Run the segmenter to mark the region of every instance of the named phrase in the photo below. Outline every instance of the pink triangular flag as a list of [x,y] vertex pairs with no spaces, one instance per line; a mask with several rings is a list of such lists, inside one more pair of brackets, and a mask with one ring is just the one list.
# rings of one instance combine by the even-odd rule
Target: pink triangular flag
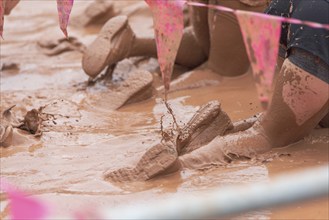
[[237,11],[236,15],[238,19],[249,59],[250,60],[254,78],[256,85],[260,101],[265,110],[269,104],[273,78],[274,76],[278,53],[279,45],[279,41],[281,30],[281,22],[280,18],[275,17],[262,14],[243,11]]
[[3,34],[4,20],[5,4],[7,2],[4,0],[0,0],[0,35],[2,39],[3,36]]
[[25,219],[37,220],[40,219],[46,219],[47,215],[49,214],[49,210],[47,206],[43,203],[37,199],[32,197],[27,197],[27,195],[23,192],[17,189],[13,186],[11,185],[3,179],[0,179],[1,186],[1,190],[5,191],[7,194],[9,200],[10,210],[10,217],[12,220]]
[[183,34],[184,24],[183,13],[183,9],[184,1],[178,0],[145,0],[150,7],[153,14],[154,25],[155,35],[157,47],[158,60],[160,68],[165,89],[166,96],[170,86],[170,82],[174,64]]
[[74,0],[57,0],[57,5],[59,20],[59,24],[61,29],[66,37],[68,37],[67,31],[68,21],[69,23],[69,18],[73,4]]

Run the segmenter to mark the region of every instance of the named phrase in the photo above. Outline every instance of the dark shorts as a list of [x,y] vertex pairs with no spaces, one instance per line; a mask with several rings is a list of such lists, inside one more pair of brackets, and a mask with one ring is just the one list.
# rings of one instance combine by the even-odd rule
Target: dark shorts
[[[308,72],[316,76],[329,84],[329,30],[321,28],[313,28],[308,26],[286,23],[282,23],[282,28],[280,42],[282,46],[280,50],[281,52],[281,56],[286,52],[285,56],[293,63]],[[298,19],[307,21],[311,21],[324,24],[329,24],[329,0],[273,0],[269,6],[265,11],[265,13],[272,15]],[[282,50],[284,47],[285,51]]]

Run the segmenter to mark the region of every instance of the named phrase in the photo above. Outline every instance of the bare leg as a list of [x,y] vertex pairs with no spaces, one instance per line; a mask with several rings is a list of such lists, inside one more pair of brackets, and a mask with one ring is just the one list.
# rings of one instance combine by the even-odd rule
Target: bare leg
[[[176,61],[177,64],[185,66],[191,68],[195,67],[203,63],[207,58],[205,54],[197,41],[193,31],[193,27],[186,27],[184,31],[183,37],[177,54]],[[155,40],[153,36],[148,38],[137,38],[134,40],[131,52],[128,56],[142,56],[157,57],[157,53]]]
[[287,58],[283,65],[282,70],[278,78],[270,107],[261,123],[268,137],[274,147],[281,147],[298,141],[310,132],[328,112],[329,86],[327,83],[319,79],[290,62]]
[[[210,32],[210,45],[211,45],[209,57],[208,65],[212,70],[217,72],[224,76],[235,76],[244,74],[248,70],[249,66],[249,62],[240,30],[239,24],[235,16],[231,13],[223,12],[215,10],[209,10],[209,16],[208,20]],[[254,7],[246,5],[242,3],[238,0],[210,0],[210,4],[218,4],[235,9],[259,12],[264,12],[265,6],[260,6]]]
[[202,168],[209,165],[226,163],[232,154],[241,157],[251,157],[256,154],[265,152],[274,147],[282,147],[298,141],[308,134],[328,112],[329,88],[328,84],[296,66],[286,59],[284,63],[275,86],[272,102],[268,110],[258,123],[246,131],[221,137],[217,137],[207,145],[179,158],[182,165],[189,168]]
[[[210,40],[208,24],[208,9],[201,7],[194,7],[190,6],[189,9],[192,26],[185,28],[182,40],[178,52],[176,59],[176,63],[188,67],[194,67],[198,66],[204,62],[208,57],[209,52]],[[150,38],[138,39],[136,37],[131,53],[132,56],[139,56],[144,55],[156,58],[157,54],[155,41],[153,36],[148,37]],[[209,0],[193,0],[193,1],[207,4]]]
[[[210,45],[210,37],[208,21],[208,8],[190,6],[189,8],[190,14],[190,18],[195,35],[197,41],[203,50],[206,56],[208,57],[209,53]],[[209,0],[193,0],[194,2],[198,2],[206,4],[208,4]]]
[[[84,70],[90,77],[95,77],[108,65],[112,65],[126,58],[134,56],[142,56],[157,57],[156,43],[154,37],[152,36],[140,38],[135,35],[129,24],[127,17],[123,16],[118,16],[108,21],[102,29],[99,35],[91,45],[87,49],[83,57],[82,64]],[[197,41],[194,32],[193,27],[189,27],[184,29],[183,37],[181,43],[176,59],[176,63],[191,68],[195,67],[203,63],[207,58],[203,48],[199,44],[202,40]],[[204,36],[199,32],[203,30],[200,23],[196,30],[198,30],[198,36]],[[202,21],[206,19],[201,19]]]

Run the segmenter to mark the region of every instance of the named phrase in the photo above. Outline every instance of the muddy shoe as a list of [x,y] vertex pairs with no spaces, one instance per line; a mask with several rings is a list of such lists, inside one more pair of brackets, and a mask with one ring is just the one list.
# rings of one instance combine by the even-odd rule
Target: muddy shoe
[[[176,140],[176,146],[169,141],[164,144],[159,144],[153,147],[145,153],[135,168],[124,168],[105,174],[105,179],[112,182],[139,181],[148,180],[159,175],[171,173],[177,171],[181,166],[178,160],[178,156],[192,151],[208,143],[219,135],[223,135],[227,129],[231,129],[232,125],[231,121],[225,112],[221,110],[219,102],[215,101],[212,101],[200,108],[186,126],[181,131]],[[179,155],[177,152],[178,149]]]
[[119,108],[124,105],[133,103],[141,101],[151,97],[153,94],[153,89],[152,85],[153,81],[153,76],[150,72],[146,71],[136,70],[138,71],[132,71],[126,78],[122,79],[118,82],[113,81],[105,85],[105,88],[98,88],[102,86],[97,84],[93,87],[87,89],[88,93],[87,97],[83,100],[86,107],[96,108],[100,110],[102,109],[107,110],[114,110]]
[[145,153],[137,164],[135,168],[124,168],[114,171],[107,172],[104,176],[105,180],[113,182],[138,181],[143,181],[148,180],[162,174],[167,174],[171,170],[179,170],[178,156],[176,152],[174,144],[170,142],[165,142],[167,143],[162,143],[158,144],[151,148]]
[[221,109],[220,103],[217,101],[212,101],[201,107],[187,124],[181,131],[178,136],[176,141],[177,151],[179,155],[183,155],[188,153],[207,144],[217,136],[222,135],[229,129],[232,129],[233,126],[231,121],[227,114],[223,111]]
[[114,64],[122,60],[128,56],[134,40],[135,39],[135,35],[130,27],[126,16],[117,16],[108,21],[103,27],[100,32],[98,36],[95,40],[86,50],[83,56],[82,62],[82,66],[84,70],[90,77],[95,78],[106,66]]

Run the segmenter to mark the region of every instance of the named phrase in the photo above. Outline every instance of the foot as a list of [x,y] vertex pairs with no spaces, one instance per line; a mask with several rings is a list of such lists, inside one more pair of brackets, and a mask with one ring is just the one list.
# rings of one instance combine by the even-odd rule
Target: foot
[[161,143],[156,145],[147,151],[142,157],[138,163],[135,168],[124,168],[114,171],[109,172],[104,175],[105,180],[113,182],[138,181],[143,181],[148,180],[158,175],[169,173],[167,172],[170,167],[179,165],[177,162],[178,157],[175,148],[174,144],[170,142],[165,143]]
[[[156,145],[145,153],[135,168],[124,168],[114,171],[107,172],[105,175],[105,179],[112,182],[137,181],[145,181],[157,176],[174,172],[180,169],[181,166],[178,160],[179,154],[186,153],[198,148],[209,142],[218,135],[224,134],[226,130],[232,127],[231,121],[225,112],[221,112],[219,101],[213,101],[203,106],[199,110],[178,135],[176,144],[170,141]],[[177,149],[181,153],[177,154]]]
[[180,161],[182,167],[196,169],[203,169],[208,168],[212,166],[219,166],[224,165],[236,159],[240,159],[247,158],[249,159],[254,157],[258,154],[264,153],[270,150],[272,147],[267,138],[262,128],[259,123],[255,123],[252,127],[244,131],[220,137],[219,136],[214,139],[208,144],[188,154],[182,156],[179,161]]
[[90,46],[86,50],[83,56],[82,62],[82,66],[84,70],[90,77],[95,78],[106,66],[114,64],[128,57],[131,48],[134,40],[135,39],[135,35],[129,26],[128,21],[126,16],[118,16],[109,20],[103,27],[100,32],[98,36]]
[[217,136],[221,136],[228,130],[232,129],[233,125],[230,119],[226,113],[221,110],[220,103],[217,101],[211,101],[199,109],[192,118],[182,130],[179,134],[176,141],[177,150],[179,155],[186,154],[195,150],[207,144]]

